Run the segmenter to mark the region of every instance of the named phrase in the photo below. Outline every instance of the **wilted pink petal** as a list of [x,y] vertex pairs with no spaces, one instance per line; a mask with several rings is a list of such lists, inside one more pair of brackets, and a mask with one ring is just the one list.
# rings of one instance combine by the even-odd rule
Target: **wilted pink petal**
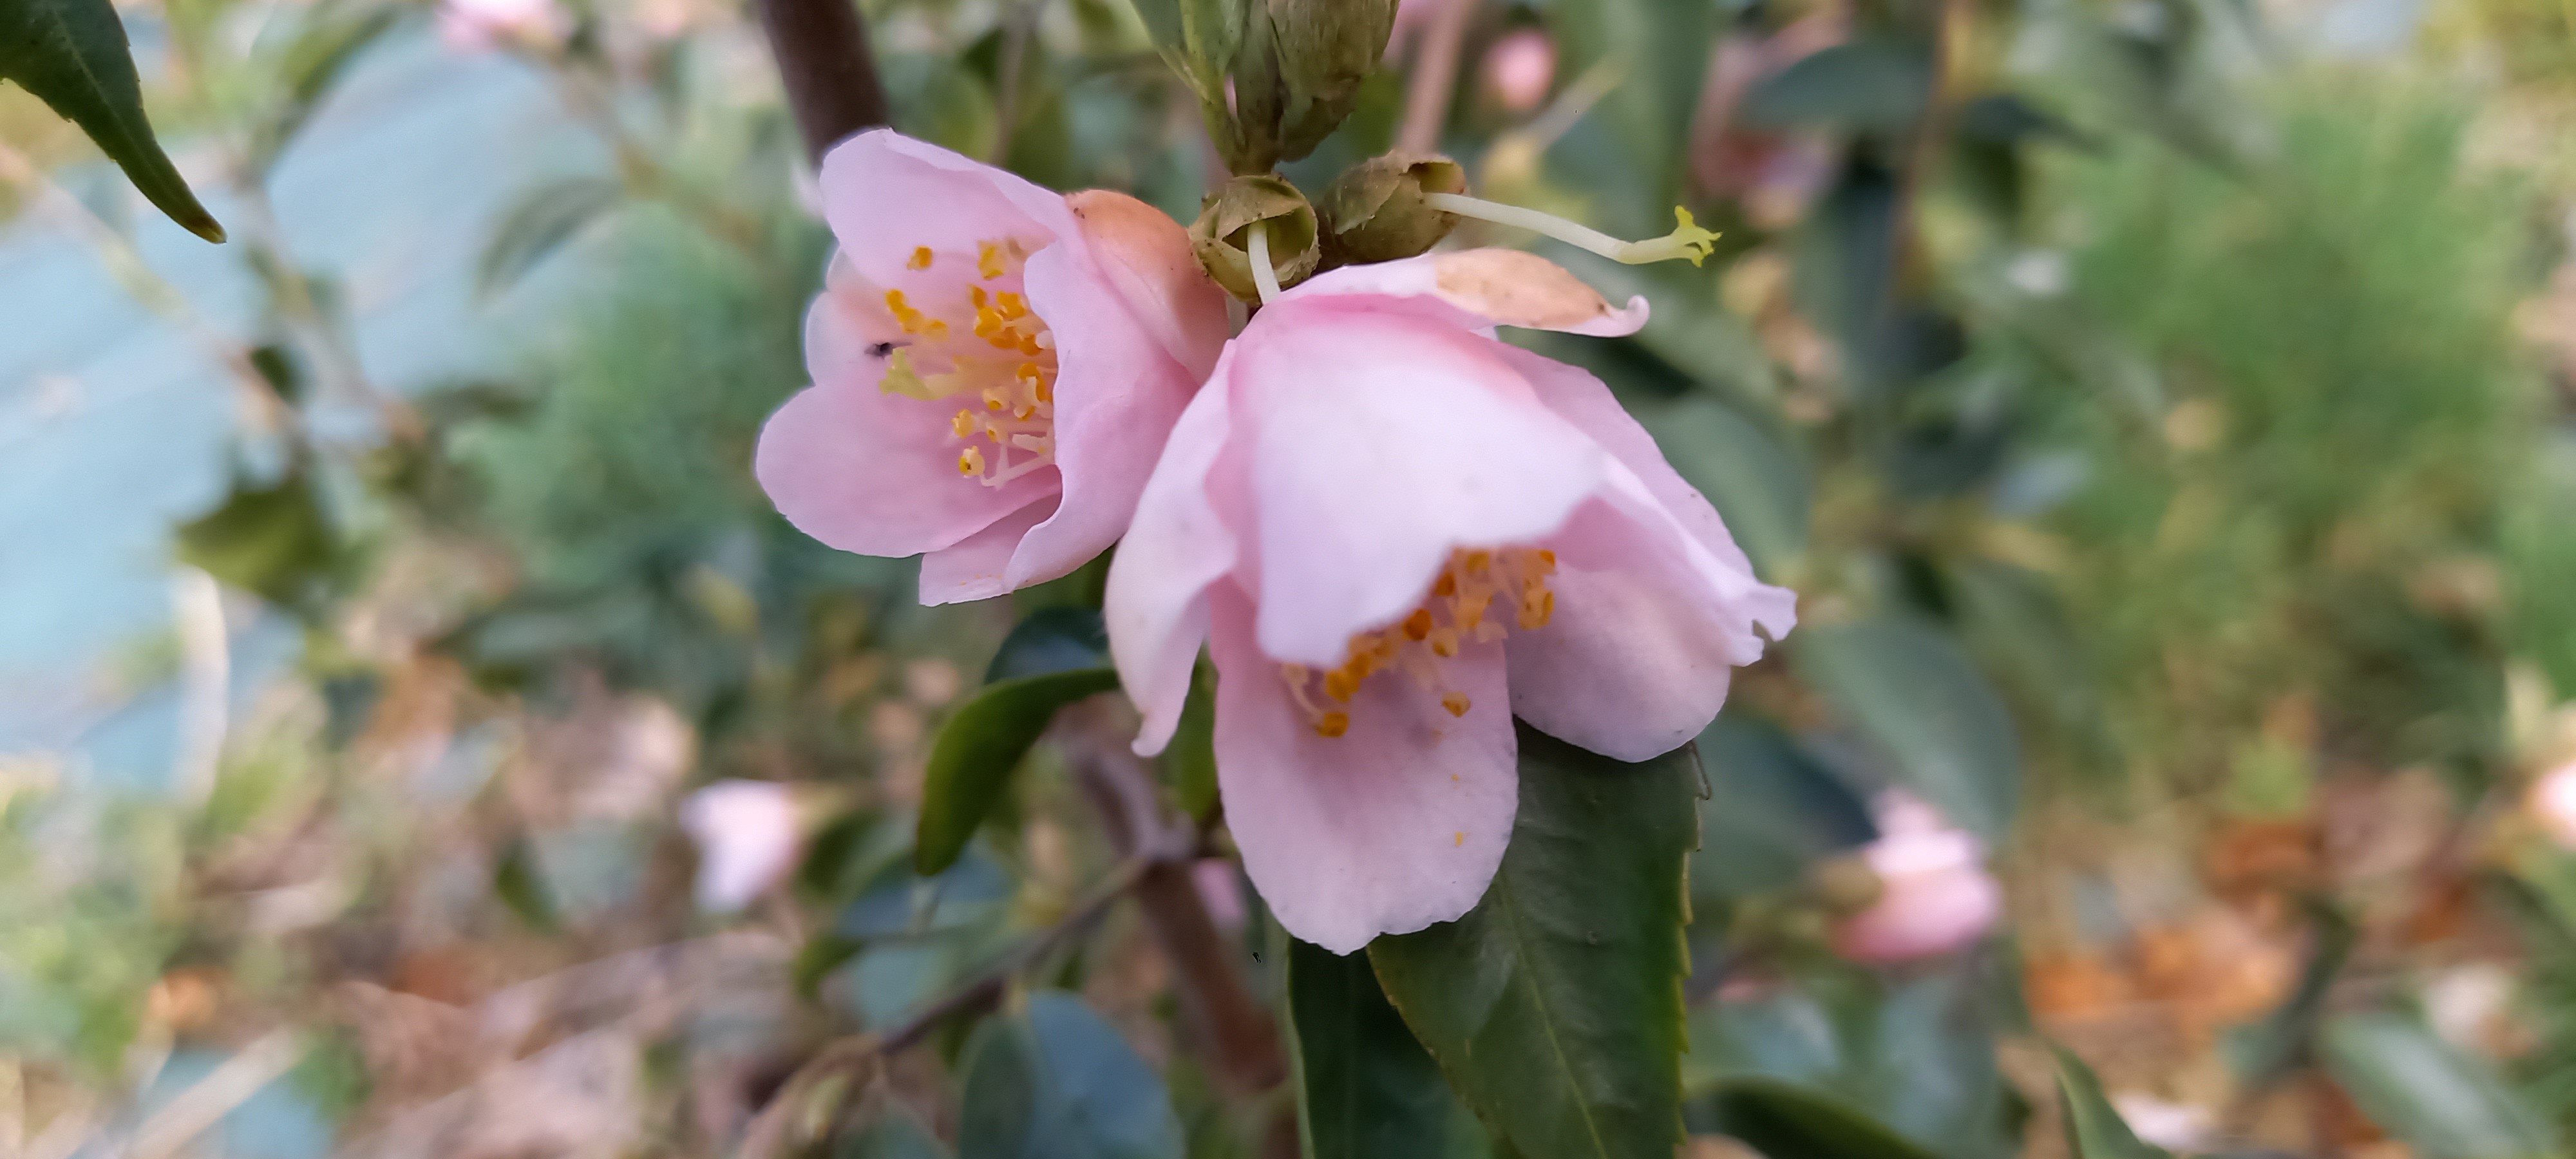
[[1499,104],[1511,111],[1524,113],[1534,110],[1545,101],[1553,84],[1558,55],[1553,42],[1545,32],[1534,28],[1525,28],[1507,34],[1487,50],[1483,73],[1485,82]]
[[807,320],[807,363],[816,383],[773,415],[760,440],[756,473],[781,512],[810,535],[846,551],[885,556],[925,555],[921,596],[926,604],[981,598],[1065,574],[1105,549],[1123,530],[1163,438],[1224,341],[1223,294],[1196,269],[1180,225],[1129,197],[1095,190],[1067,198],[941,148],[877,129],[837,145],[822,164],[823,210],[842,247]]
[[1876,964],[1894,964],[1953,952],[1979,941],[2001,917],[2003,900],[2000,884],[1983,868],[1981,847],[1972,835],[1952,827],[1932,808],[1909,796],[1893,793],[1878,809],[1881,837],[1862,850],[1862,858],[1883,883],[1883,893],[1866,909],[1842,921],[1832,934],[1836,950],[1852,960]]
[[783,784],[729,779],[694,792],[681,806],[681,824],[700,848],[696,894],[701,907],[721,913],[739,909],[779,882],[793,869],[803,849],[802,820],[791,789]]
[[1634,760],[1668,750],[1703,729],[1723,698],[1729,671],[1792,625],[1790,594],[1757,583],[1707,504],[1672,475],[1645,436],[1589,377],[1491,338],[1496,323],[1625,334],[1645,321],[1642,300],[1618,311],[1565,271],[1525,253],[1467,251],[1333,271],[1285,293],[1255,316],[1178,422],[1111,570],[1106,616],[1123,682],[1146,716],[1138,751],[1157,752],[1171,735],[1203,639],[1219,672],[1215,740],[1226,815],[1250,877],[1291,934],[1338,952],[1461,915],[1481,897],[1508,841],[1517,801],[1514,715],[1594,750]]

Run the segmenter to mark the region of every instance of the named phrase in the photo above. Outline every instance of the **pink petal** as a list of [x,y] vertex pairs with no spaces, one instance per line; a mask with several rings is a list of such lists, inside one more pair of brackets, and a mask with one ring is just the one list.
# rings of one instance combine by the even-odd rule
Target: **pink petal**
[[1013,588],[1067,574],[1116,542],[1128,526],[1155,460],[1200,381],[1166,353],[1091,265],[1060,244],[1030,257],[1025,269],[1030,308],[1048,324],[1059,358],[1055,395],[1054,461],[1065,498],[1055,516],[1029,532],[1009,566],[1008,583]]
[[1066,196],[1103,276],[1116,288],[1130,311],[1195,384],[1206,379],[1230,334],[1225,294],[1204,272],[1191,250],[1185,229],[1162,211],[1131,196],[1108,190],[1086,190]]
[[1146,756],[1162,751],[1177,724],[1199,648],[1208,631],[1206,589],[1235,566],[1239,543],[1218,503],[1219,467],[1232,436],[1231,391],[1227,384],[1238,348],[1227,347],[1208,385],[1191,401],[1172,430],[1111,565],[1104,600],[1104,618],[1122,684],[1143,715],[1135,750]]
[[825,216],[842,249],[862,277],[880,287],[910,289],[926,280],[908,267],[916,247],[929,246],[942,258],[930,272],[946,280],[971,271],[978,241],[1017,238],[1032,250],[1076,232],[1074,220],[1062,197],[1004,171],[884,128],[858,134],[833,147],[823,158],[820,174]]
[[1055,514],[1060,500],[1052,496],[1024,506],[963,540],[922,556],[919,580],[919,600],[925,607],[990,598],[1013,590],[1005,574],[1023,537],[1034,527]]
[[1845,920],[1832,931],[1836,951],[1853,960],[1878,964],[1895,964],[1953,952],[1976,942],[1990,930],[2003,913],[2002,887],[1981,867],[1972,863],[1886,877],[1884,894],[1867,909]]
[[1259,549],[1259,632],[1262,649],[1274,658],[1327,666],[1340,663],[1348,636],[1389,622],[1416,605],[1455,547],[1528,543],[1553,530],[1600,484],[1608,458],[1575,429],[1507,389],[1520,380],[1493,340],[1364,307],[1369,300],[1283,301],[1265,309],[1235,343],[1233,387],[1245,415]]
[[1465,717],[1450,717],[1433,694],[1397,673],[1369,679],[1348,707],[1351,727],[1341,738],[1320,737],[1287,693],[1277,663],[1254,644],[1251,608],[1238,588],[1222,584],[1213,591],[1212,651],[1220,673],[1214,735],[1224,811],[1249,877],[1289,933],[1340,954],[1358,950],[1379,934],[1410,932],[1461,916],[1481,898],[1499,865],[1517,810],[1516,740],[1505,705],[1500,645],[1471,645],[1445,664],[1445,675],[1475,703]]
[[1643,296],[1633,297],[1625,308],[1613,309],[1600,294],[1568,271],[1533,254],[1515,250],[1479,249],[1434,253],[1392,262],[1343,267],[1317,276],[1283,294],[1281,301],[1352,296],[1419,300],[1444,306],[1455,324],[1470,329],[1506,325],[1598,336],[1618,336],[1637,332],[1649,318],[1649,307]]
[[885,361],[867,352],[863,305],[829,291],[818,297],[807,317],[808,361],[818,383],[790,399],[764,426],[755,455],[755,475],[783,516],[806,533],[835,548],[869,555],[906,556],[947,547],[1057,490],[1054,477],[1041,471],[993,488],[961,476],[946,408],[880,390]]

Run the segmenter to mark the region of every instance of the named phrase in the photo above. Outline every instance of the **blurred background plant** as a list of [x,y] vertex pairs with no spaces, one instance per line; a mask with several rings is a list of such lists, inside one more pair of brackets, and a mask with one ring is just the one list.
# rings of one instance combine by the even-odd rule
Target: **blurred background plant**
[[[0,964],[0,1153],[188,1155],[1282,1156],[1299,1146],[1278,1023],[1292,953],[1227,860],[1202,770],[1041,742],[981,822],[921,821],[940,737],[1038,728],[975,690],[1096,665],[1086,574],[988,606],[917,608],[909,564],[830,553],[779,521],[748,476],[757,425],[803,378],[798,333],[827,248],[801,138],[752,14],[710,0],[143,0],[125,8],[157,127],[233,242],[211,249],[149,213],[81,137],[16,88],[0,96]],[[2226,1153],[2456,1157],[2560,1155],[2576,1125],[2576,264],[2576,34],[2557,9],[2510,0],[1412,1],[1345,127],[1289,171],[1308,187],[1394,145],[1448,152],[1492,196],[1651,236],[1677,201],[1726,232],[1711,268],[1619,267],[1541,245],[1612,294],[1651,293],[1656,320],[1632,340],[1517,336],[1608,381],[1722,512],[1765,576],[1800,591],[1802,621],[1698,744],[1710,785],[1692,865],[1686,1114],[1694,1157]],[[1224,166],[1124,0],[869,0],[862,7],[896,126],[1055,187],[1128,188],[1187,222]],[[1404,1155],[1491,1150],[1426,1065],[1361,1078],[1405,1112]]]

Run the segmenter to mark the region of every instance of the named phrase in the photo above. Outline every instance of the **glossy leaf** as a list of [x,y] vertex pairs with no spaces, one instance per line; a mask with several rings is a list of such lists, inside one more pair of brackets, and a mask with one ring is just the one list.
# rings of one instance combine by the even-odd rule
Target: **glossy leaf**
[[2072,1159],[2170,1159],[2170,1152],[2141,1142],[2110,1103],[2097,1076],[2083,1060],[2061,1047],[2051,1045],[2058,1064],[2058,1083],[2062,1116]]
[[2334,1017],[2323,1025],[2316,1048],[2327,1069],[2368,1117],[2426,1159],[2520,1159],[2560,1153],[2552,1131],[2491,1066],[2444,1043],[2421,1019],[2390,1011],[2368,1011]]
[[1120,1034],[1074,996],[1056,991],[1031,995],[1025,1014],[990,1018],[978,1028],[965,1054],[958,1159],[1182,1159],[1182,1132],[1162,1079],[1139,1057]]
[[2019,740],[2011,717],[1982,674],[1949,636],[1913,620],[1884,615],[1855,622],[1802,625],[1789,644],[1797,669],[1856,727],[1873,741],[1909,788],[1991,844],[2005,836],[2017,807],[2021,777]]
[[1700,804],[1701,848],[1691,859],[1690,873],[1695,901],[1746,896],[1796,887],[1814,861],[1868,841],[1877,834],[1864,802],[1774,725],[1738,712],[1722,713],[1699,738],[1698,750],[1712,790]]
[[1513,837],[1494,881],[1480,903],[1463,918],[1412,934],[1380,937],[1367,950],[1386,993],[1470,1107],[1505,1141],[1523,1154],[1561,1159],[1669,1159],[1680,1136],[1678,1056],[1683,1044],[1681,982],[1686,972],[1684,862],[1696,839],[1693,804],[1702,786],[1695,756],[1689,747],[1632,766],[1592,754],[1522,726],[1520,730],[1520,799]]
[[986,686],[952,714],[939,733],[926,766],[922,809],[916,832],[915,867],[924,876],[936,875],[952,864],[997,801],[1009,777],[1063,705],[1119,686],[1114,670],[1104,667],[1067,670],[1017,678]]
[[1384,996],[1366,954],[1338,955],[1293,938],[1289,945],[1288,988],[1301,1133],[1309,1159],[1412,1159],[1446,1152],[1457,1104],[1435,1063]]
[[987,683],[1078,669],[1105,667],[1110,663],[1105,628],[1100,613],[1093,607],[1058,606],[1038,609],[1021,620],[997,650],[984,676]]
[[1830,1095],[1779,1080],[1745,1076],[1729,1081],[1711,1094],[1705,1104],[1718,1131],[1740,1141],[1770,1159],[1936,1159],[1934,1155],[1871,1117],[1867,1112]]
[[208,241],[223,242],[225,230],[196,198],[155,138],[147,118],[126,32],[110,0],[0,0],[0,81],[14,81],[45,102],[58,115],[77,124],[124,171],[140,192],[174,221]]

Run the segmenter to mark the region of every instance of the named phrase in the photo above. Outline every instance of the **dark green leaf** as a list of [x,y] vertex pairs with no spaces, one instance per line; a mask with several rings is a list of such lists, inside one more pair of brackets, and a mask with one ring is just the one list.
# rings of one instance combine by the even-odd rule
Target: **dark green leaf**
[[1458,921],[1374,941],[1368,951],[1387,994],[1468,1104],[1521,1153],[1558,1159],[1669,1159],[1680,1136],[1678,1056],[1683,1044],[1681,982],[1686,973],[1684,862],[1696,839],[1694,804],[1702,783],[1689,747],[1633,766],[1613,761],[1520,726],[1519,812],[1507,854],[1481,903]]
[[2070,1152],[2075,1159],[2171,1159],[2169,1152],[2140,1141],[2110,1103],[2097,1076],[2083,1060],[2061,1047],[2051,1044],[2058,1064],[2060,1102]]
[[1775,1079],[1747,1076],[1726,1081],[1705,1101],[1717,1130],[1737,1139],[1770,1159],[1936,1159],[1933,1155],[1860,1110],[1832,1096]]
[[77,124],[124,171],[142,193],[174,221],[208,241],[223,242],[225,230],[198,201],[154,137],[147,118],[125,30],[110,0],[0,0],[0,81],[14,81],[44,101],[58,115]]
[[1806,548],[1812,485],[1806,464],[1771,435],[1723,402],[1702,397],[1641,415],[1674,469],[1709,499],[1761,575],[1774,578]]
[[1118,687],[1116,672],[1106,667],[1062,671],[1017,678],[986,686],[951,716],[939,732],[927,764],[922,810],[916,832],[915,867],[924,876],[935,875],[951,865],[997,801],[1008,778],[1062,705]]
[[2222,1050],[2246,1090],[2262,1089],[2310,1060],[2310,1043],[2325,1007],[2325,1000],[2357,942],[2359,932],[2355,923],[2331,906],[2321,902],[2310,905],[2314,941],[2297,987],[2289,999],[2260,1021],[2231,1031]]
[[992,1018],[979,1027],[966,1053],[959,1141],[959,1159],[1181,1159],[1181,1130],[1162,1081],[1113,1028],[1072,995],[1047,991],[1030,996],[1026,1014]]
[[[1599,121],[1608,131],[1602,151],[1582,153],[1582,162],[1600,167],[1590,186],[1603,212],[1597,225],[1627,236],[1652,236],[1672,227],[1671,211],[1681,189],[1680,156],[1674,142],[1686,140],[1715,34],[1716,5],[1639,3],[1634,0],[1559,0],[1543,8],[1563,58],[1560,75],[1580,76],[1595,68],[1611,69],[1618,82],[1585,121]],[[1563,147],[1581,150],[1582,125]]]
[[1038,609],[1019,622],[999,647],[984,677],[988,684],[1030,676],[1109,665],[1108,646],[1101,614],[1094,607],[1056,606]]
[[301,608],[335,570],[337,553],[330,526],[305,476],[296,472],[270,484],[239,484],[220,507],[176,528],[179,557],[230,586],[256,594],[279,607]]
[[833,1159],[947,1159],[949,1152],[935,1137],[908,1113],[891,1110],[835,1140],[830,1153]]
[[551,181],[523,192],[502,214],[477,263],[477,292],[487,294],[505,290],[616,204],[624,193],[621,185],[611,178],[584,176]]
[[1218,806],[1219,797],[1213,741],[1215,674],[1211,665],[1202,660],[1193,670],[1192,684],[1171,741],[1159,761],[1184,811],[1194,819],[1206,821]]
[[1731,711],[1720,715],[1700,737],[1697,746],[1712,787],[1708,798],[1700,803],[1701,849],[1690,859],[1694,900],[1735,898],[1798,886],[1813,861],[1870,840],[1876,833],[1865,804],[1844,783],[1801,751],[1790,737],[1769,723]]
[[1365,954],[1338,955],[1292,938],[1288,956],[1288,1002],[1292,1021],[1300,1125],[1308,1159],[1414,1159],[1445,1154],[1457,1104],[1438,1068],[1384,996]]
[[2366,1011],[2327,1020],[2316,1044],[2326,1068],[2371,1120],[2406,1143],[2423,1159],[2523,1159],[2560,1153],[2551,1129],[2490,1066],[2443,1043],[2419,1018],[2390,1011]]
[[1798,228],[1793,247],[1795,298],[1807,317],[1842,349],[1863,394],[1879,394],[1887,384],[1887,376],[1874,359],[1879,334],[1892,316],[1897,238],[1896,218],[1901,202],[1896,175],[1884,165],[1857,154],[1847,160],[1833,186]]
[[1950,637],[1918,622],[1891,616],[1880,616],[1856,622],[1803,625],[1789,643],[1797,668],[1843,715],[1875,744],[1911,789],[1955,821],[1993,844],[2005,836],[2017,806],[2021,777],[2019,744],[2013,721],[1984,677]]
[[1933,56],[1929,45],[1919,39],[1876,33],[1811,53],[1755,85],[1746,97],[1738,118],[1747,125],[1769,129],[1826,128],[1890,134],[1904,131],[1921,115],[1930,92]]

